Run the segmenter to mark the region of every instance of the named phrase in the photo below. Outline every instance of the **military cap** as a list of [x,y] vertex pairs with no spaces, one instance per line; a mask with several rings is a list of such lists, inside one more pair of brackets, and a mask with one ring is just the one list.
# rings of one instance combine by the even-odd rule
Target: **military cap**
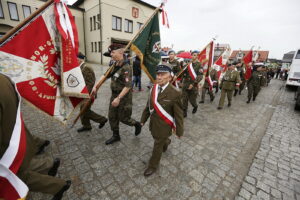
[[171,73],[172,71],[172,66],[168,63],[161,63],[163,64],[159,64],[156,68],[156,72],[158,73],[163,72],[167,72]]
[[191,54],[197,53],[198,55],[199,51],[195,50],[194,51],[193,50]]
[[169,50],[168,55],[172,53],[176,53],[175,52],[174,50]]
[[236,65],[240,62],[235,61],[232,63],[232,65]]
[[110,55],[113,50],[115,50],[119,49],[124,48],[124,46],[119,44],[112,44],[108,47],[108,51],[103,54],[103,55],[107,57],[111,57],[111,55]]

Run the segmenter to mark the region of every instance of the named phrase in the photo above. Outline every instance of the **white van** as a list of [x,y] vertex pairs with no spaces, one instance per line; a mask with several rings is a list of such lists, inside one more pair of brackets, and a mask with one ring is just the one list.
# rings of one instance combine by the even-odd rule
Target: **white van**
[[290,67],[286,84],[288,86],[300,86],[300,49],[298,49],[295,53],[291,64]]

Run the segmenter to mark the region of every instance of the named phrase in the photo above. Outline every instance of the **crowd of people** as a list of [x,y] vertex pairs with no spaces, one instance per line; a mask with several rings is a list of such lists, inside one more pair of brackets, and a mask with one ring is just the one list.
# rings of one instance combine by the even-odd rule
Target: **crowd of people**
[[[184,130],[184,119],[188,114],[188,105],[191,104],[192,108],[192,114],[196,113],[199,105],[205,103],[205,96],[207,92],[211,103],[215,100],[215,95],[220,89],[221,93],[217,109],[221,110],[224,106],[227,95],[228,107],[232,106],[232,97],[241,94],[247,86],[248,98],[247,103],[255,101],[262,87],[268,85],[270,77],[281,78],[286,76],[284,71],[280,76],[280,72],[267,69],[263,63],[251,63],[247,66],[252,69],[250,77],[246,78],[246,67],[244,63],[240,61],[236,61],[227,63],[227,70],[222,72],[221,76],[218,76],[218,69],[212,65],[209,69],[198,60],[198,52],[192,52],[192,59],[188,62],[176,59],[176,55],[174,51],[169,51],[167,56],[156,68],[156,82],[151,85],[149,93],[149,97],[140,119],[138,120],[131,118],[132,110],[133,87],[138,87],[138,91],[142,91],[141,82],[141,60],[137,57],[134,58],[132,66],[126,57],[123,47],[118,45],[111,45],[105,55],[111,57],[110,65],[114,68],[108,76],[111,80],[110,86],[111,90],[111,96],[109,106],[108,118],[92,111],[90,105],[81,118],[82,126],[76,131],[81,132],[90,131],[92,127],[90,122],[91,120],[97,123],[100,130],[108,121],[113,135],[104,143],[109,146],[121,140],[120,128],[119,127],[120,122],[135,128],[134,135],[139,136],[145,123],[150,119],[149,128],[154,140],[152,155],[144,172],[144,176],[150,176],[158,169],[161,158],[163,152],[167,151],[168,147],[171,143],[170,137],[173,133],[179,138],[183,136]],[[64,192],[68,190],[71,184],[70,180],[66,181],[55,177],[60,164],[60,159],[52,159],[44,157],[40,158],[35,158],[35,154],[41,154],[43,150],[51,142],[34,136],[26,129],[28,150],[31,154],[26,155],[18,175],[26,184],[31,191],[35,191],[47,193],[54,195],[53,200],[58,200],[62,198]],[[6,117],[1,118],[1,127],[5,127],[6,132],[0,132],[0,135],[8,134],[1,142],[0,158],[9,144],[9,139],[12,133],[13,123],[8,128],[7,121],[9,117],[14,121],[18,102],[19,101],[16,90],[12,82],[5,75],[0,75],[0,82],[7,94],[0,97],[1,104],[0,108],[4,107],[11,110],[4,110],[0,109],[1,115]],[[93,98],[97,98],[96,80],[97,78],[92,68],[84,63],[84,55],[80,53],[78,57],[87,88]],[[202,95],[200,101],[197,101],[198,95]],[[3,106],[8,104],[9,101],[11,108]]]

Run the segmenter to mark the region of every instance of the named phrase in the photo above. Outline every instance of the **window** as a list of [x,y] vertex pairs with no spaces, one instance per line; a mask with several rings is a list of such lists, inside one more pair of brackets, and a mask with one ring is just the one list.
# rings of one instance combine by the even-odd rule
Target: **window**
[[31,10],[30,6],[28,6],[22,5],[23,12],[24,18],[26,18],[31,14]]
[[16,4],[11,2],[7,2],[8,4],[9,11],[10,15],[10,19],[13,20],[18,21],[19,19],[17,8],[17,5]]
[[120,17],[112,16],[112,30],[116,30],[121,31],[122,30],[121,27],[122,22]]
[[296,55],[295,58],[296,59],[300,59],[300,50],[298,50]]
[[99,31],[100,27],[100,20],[101,22],[100,18],[100,14],[97,14],[97,28]]
[[95,43],[91,42],[91,52],[94,52],[94,48],[93,44]]
[[94,44],[95,50],[94,48],[95,51],[93,52],[97,52],[97,42],[94,42]]
[[90,17],[90,31],[92,31],[92,17]]
[[138,29],[142,28],[143,24],[144,23],[137,22]]
[[133,22],[131,20],[125,19],[125,24],[124,31],[130,33],[134,32],[133,31]]
[[93,16],[93,20],[94,30],[96,30],[96,16]]
[[1,0],[0,3],[0,18],[4,18],[4,16]]
[[101,42],[99,40],[98,45],[98,52],[101,52]]

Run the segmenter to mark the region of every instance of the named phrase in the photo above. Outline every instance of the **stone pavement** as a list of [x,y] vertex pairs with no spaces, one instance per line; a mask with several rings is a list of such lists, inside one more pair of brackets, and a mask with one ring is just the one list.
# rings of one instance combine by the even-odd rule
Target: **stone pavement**
[[294,92],[282,89],[279,101],[277,106],[268,126],[266,133],[261,142],[259,150],[256,154],[252,165],[248,174],[245,178],[237,199],[249,199],[254,200],[259,199],[270,200],[268,199],[300,200],[300,119],[300,113],[295,111],[294,110]]
[[[159,171],[147,179],[142,175],[152,151],[153,140],[148,128],[148,122],[144,127],[140,136],[134,137],[134,128],[121,124],[120,126],[122,141],[116,144],[107,147],[104,143],[112,134],[108,123],[103,129],[99,130],[94,122],[92,131],[78,134],[75,130],[81,126],[78,122],[73,129],[64,126],[24,104],[23,109],[25,122],[33,134],[51,140],[51,146],[46,149],[46,153],[56,157],[60,157],[62,161],[58,176],[63,178],[72,180],[72,186],[63,200],[85,200],[90,199],[97,200],[116,199],[120,200],[175,199],[181,200],[186,199],[194,200],[205,199],[234,199],[238,195],[245,176],[247,175],[262,138],[265,134],[279,97],[283,93],[280,89],[281,81],[273,81],[270,86],[263,89],[259,95],[255,103],[246,104],[246,91],[240,96],[235,97],[231,108],[226,107],[221,111],[216,109],[219,99],[220,92],[213,103],[209,103],[208,96],[205,104],[201,104],[195,116],[191,112],[190,106],[188,116],[185,120],[185,133],[183,139],[171,138],[172,142],[167,152],[163,154]],[[143,92],[133,93],[133,112],[132,117],[139,120],[148,97],[148,91],[146,87],[148,80],[144,73],[142,81]],[[110,93],[109,80],[100,88],[93,110],[107,116]],[[31,193],[29,199],[34,200],[45,199],[51,199],[51,196],[38,193]],[[105,68],[93,65],[99,78]],[[287,164],[280,162],[280,166],[284,166],[281,176],[285,175]],[[286,150],[293,152],[292,156],[296,157],[296,147]],[[287,111],[279,105],[279,109],[275,114],[280,111]],[[298,170],[289,175],[298,176]],[[284,139],[283,146],[288,145]],[[260,151],[261,157],[265,151]],[[290,167],[297,166],[295,162]],[[274,130],[275,123],[271,123]],[[278,144],[277,138],[274,144]]]

